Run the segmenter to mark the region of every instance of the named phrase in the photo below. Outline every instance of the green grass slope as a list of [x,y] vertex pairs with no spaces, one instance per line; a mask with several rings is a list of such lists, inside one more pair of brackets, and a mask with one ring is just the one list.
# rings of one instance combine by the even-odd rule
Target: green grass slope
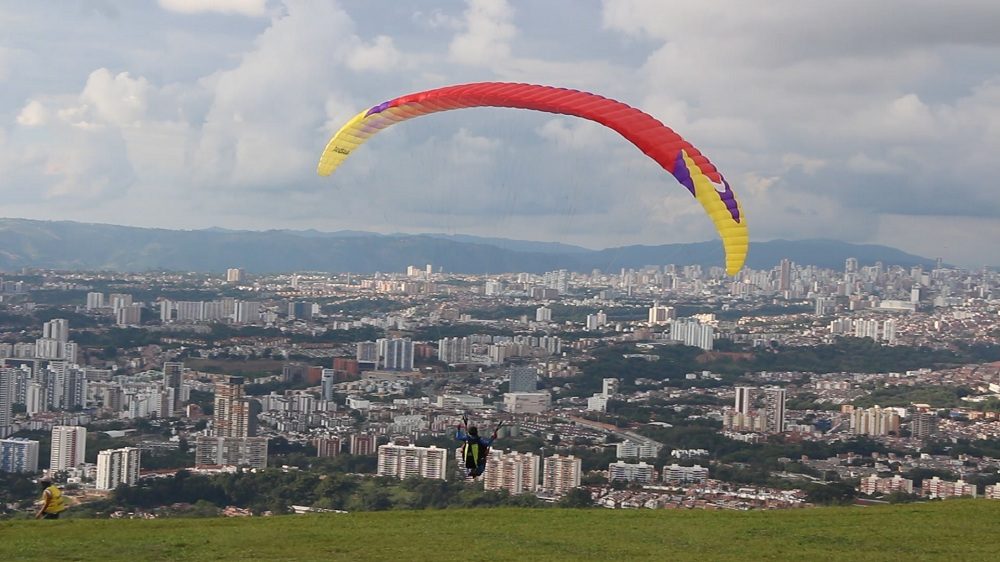
[[942,502],[861,508],[826,508],[763,512],[652,511],[528,509],[408,511],[242,519],[209,519],[14,521],[0,523],[0,560],[329,560],[747,560],[1000,560],[1000,500],[955,500]]

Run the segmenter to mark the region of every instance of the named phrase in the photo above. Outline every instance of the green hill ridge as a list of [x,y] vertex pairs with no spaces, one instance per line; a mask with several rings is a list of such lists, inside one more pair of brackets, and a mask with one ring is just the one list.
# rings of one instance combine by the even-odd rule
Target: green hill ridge
[[993,560],[1000,551],[1000,536],[995,532],[1000,515],[1000,502],[980,499],[869,507],[822,508],[760,512],[649,510],[494,509],[379,512],[238,519],[201,519],[10,521],[0,523],[0,560],[208,560],[231,559],[258,560],[658,560],[835,560]]

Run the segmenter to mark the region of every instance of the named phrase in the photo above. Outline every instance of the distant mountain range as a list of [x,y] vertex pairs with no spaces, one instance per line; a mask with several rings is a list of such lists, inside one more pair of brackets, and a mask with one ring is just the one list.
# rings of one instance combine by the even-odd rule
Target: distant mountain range
[[[382,234],[354,231],[329,232],[280,230],[248,231],[213,228],[201,230],[171,230],[59,221],[43,221],[0,218],[0,271],[17,271],[25,267],[79,270],[151,271],[156,270],[220,272],[230,267],[241,267],[253,273],[316,271],[370,273],[378,271],[404,271],[408,265],[432,264],[443,271],[464,273],[541,272],[557,269],[616,271],[620,269],[665,264],[722,266],[723,252],[720,241],[652,246],[632,246],[595,250],[565,244],[441,234]],[[847,257],[857,258],[862,265],[881,261],[887,265],[932,266],[934,261],[885,246],[852,244],[830,240],[778,240],[752,243],[747,264],[756,269],[771,268],[787,257],[797,264],[842,269]]]

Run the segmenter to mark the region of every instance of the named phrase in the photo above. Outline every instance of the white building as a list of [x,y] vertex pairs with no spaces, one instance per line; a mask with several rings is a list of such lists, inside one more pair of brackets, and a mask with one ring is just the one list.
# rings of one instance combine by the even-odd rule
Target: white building
[[544,463],[542,489],[557,495],[564,495],[572,489],[580,486],[582,462],[580,458],[572,456],[562,456],[557,454],[545,458]]
[[536,322],[543,322],[548,323],[552,321],[552,310],[545,306],[543,306],[536,309]]
[[620,459],[625,458],[653,458],[657,456],[662,446],[658,443],[649,441],[639,443],[630,440],[626,440],[616,444],[617,457]]
[[355,396],[349,396],[346,400],[346,405],[348,409],[352,409],[362,411],[368,411],[371,407],[371,401]]
[[38,469],[39,442],[22,438],[0,439],[0,472],[27,473],[35,473]]
[[487,463],[483,478],[484,482],[484,488],[488,490],[507,490],[510,495],[516,495],[524,493],[533,493],[538,489],[540,472],[540,457],[530,453],[508,452],[492,451]]
[[603,378],[602,381],[602,394],[609,397],[617,393],[619,389],[619,379],[615,378]]
[[198,436],[195,443],[195,466],[247,466],[251,468],[266,468],[267,464],[268,438],[264,437],[232,437]]
[[856,408],[851,415],[851,434],[877,436],[898,435],[900,428],[900,417],[896,411],[875,406],[871,408]]
[[603,394],[595,394],[587,399],[587,410],[591,411],[606,412],[607,410],[607,405],[609,398]]
[[662,474],[662,479],[667,482],[700,482],[706,480],[709,476],[709,472],[708,468],[697,465],[687,467],[674,464],[663,467]]
[[413,371],[414,349],[413,342],[408,338],[395,338],[389,339],[384,338],[376,340],[380,363],[380,368],[393,371]]
[[667,324],[672,320],[676,318],[676,312],[673,307],[661,306],[657,303],[648,310],[648,323],[654,326]]
[[935,498],[946,499],[952,497],[970,496],[974,498],[977,497],[977,487],[960,479],[954,482],[941,480],[937,475],[929,479],[924,479],[922,485],[922,494],[933,499]]
[[674,320],[670,322],[671,330],[670,336],[671,340],[681,342],[686,345],[700,348],[707,351],[712,350],[714,346],[714,328],[710,325],[704,324],[697,320],[692,318],[684,318]]
[[483,407],[483,397],[461,394],[444,394],[436,397],[435,405],[440,408],[475,409]]
[[655,467],[642,461],[634,464],[619,461],[608,465],[608,479],[610,482],[621,481],[647,483],[652,483],[655,478]]
[[913,494],[913,481],[910,479],[906,479],[897,474],[890,478],[880,478],[877,474],[873,474],[868,477],[861,479],[859,486],[859,491],[864,494],[871,495],[879,493],[887,494],[895,492],[900,492],[909,494]]
[[74,468],[84,463],[87,431],[84,427],[72,426],[55,426],[52,430],[51,441],[50,472],[54,473]]
[[100,451],[97,460],[97,467],[96,488],[100,490],[113,490],[120,485],[133,486],[138,483],[140,467],[140,449],[133,447]]
[[116,323],[119,327],[139,325],[141,322],[141,305],[137,304],[131,304],[121,307],[116,310]]
[[0,369],[0,438],[10,435],[12,431],[13,414],[12,409],[15,397],[18,375],[17,369],[4,367]]
[[452,364],[469,362],[471,355],[471,346],[469,338],[465,337],[454,337],[452,338],[443,338],[438,341],[438,359],[445,363]]
[[382,476],[396,477],[402,479],[416,477],[446,480],[447,450],[434,447],[419,447],[412,445],[403,446],[391,444],[378,446],[378,454],[377,475]]
[[239,301],[235,306],[235,311],[234,322],[240,324],[256,324],[260,322],[260,302],[252,301]]
[[510,392],[504,394],[504,409],[508,412],[518,414],[538,414],[547,411],[551,406],[551,395],[547,392]]
[[86,310],[92,310],[99,309],[104,307],[104,294],[99,292],[88,292],[86,299]]

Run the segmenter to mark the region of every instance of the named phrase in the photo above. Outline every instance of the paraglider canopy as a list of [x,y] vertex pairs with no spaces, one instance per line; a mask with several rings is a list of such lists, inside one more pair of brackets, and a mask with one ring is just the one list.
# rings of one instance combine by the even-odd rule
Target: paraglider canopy
[[324,176],[331,174],[349,155],[375,133],[398,122],[435,112],[474,107],[506,107],[577,116],[597,122],[616,131],[669,172],[700,202],[718,230],[725,249],[727,274],[734,275],[742,268],[748,249],[748,233],[742,208],[729,184],[711,162],[682,137],[651,116],[626,104],[591,93],[549,86],[513,83],[486,82],[451,86],[410,94],[381,103],[359,113],[345,124],[329,141],[320,159],[317,172]]

